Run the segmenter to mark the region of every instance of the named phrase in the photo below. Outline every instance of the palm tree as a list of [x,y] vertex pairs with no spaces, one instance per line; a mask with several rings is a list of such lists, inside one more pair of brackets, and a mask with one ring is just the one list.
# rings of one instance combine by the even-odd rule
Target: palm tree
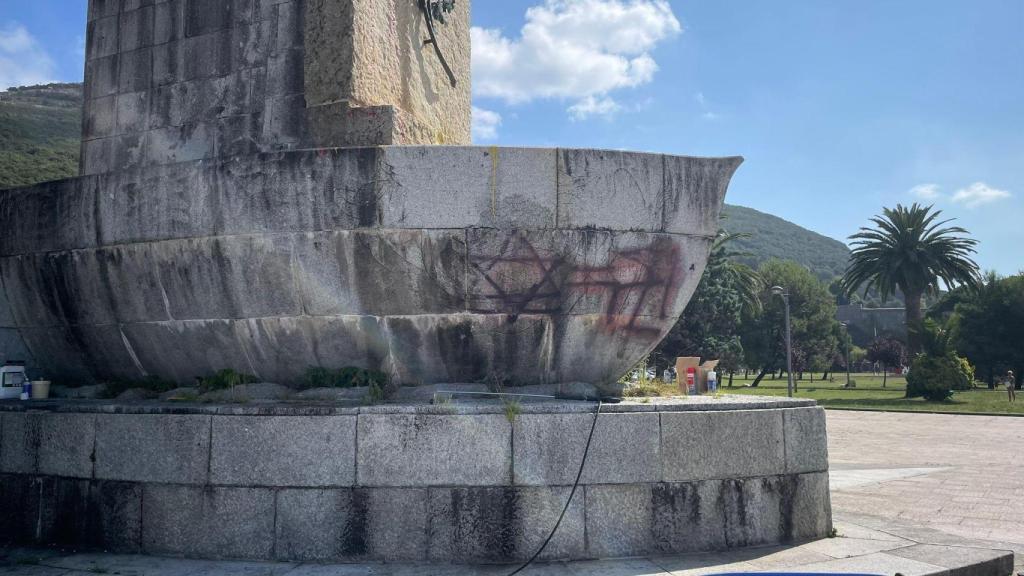
[[718,274],[726,278],[726,284],[734,287],[741,302],[744,313],[755,314],[761,310],[761,294],[764,288],[762,280],[757,272],[748,266],[739,262],[740,258],[750,256],[750,253],[732,250],[732,243],[737,240],[751,237],[748,233],[729,233],[721,229],[713,244],[707,267],[707,274]]
[[964,236],[970,232],[958,226],[945,226],[953,220],[939,220],[941,211],[914,203],[910,208],[899,205],[894,209],[884,208],[883,215],[872,218],[875,228],[862,227],[858,233],[850,237],[853,247],[850,263],[841,284],[848,295],[864,286],[865,291],[877,288],[883,300],[898,290],[904,294],[908,337],[908,355],[911,359],[922,350],[920,330],[923,317],[921,300],[925,294],[933,294],[937,291],[939,279],[950,288],[962,285],[972,287],[980,282],[979,266],[971,259],[978,241]]

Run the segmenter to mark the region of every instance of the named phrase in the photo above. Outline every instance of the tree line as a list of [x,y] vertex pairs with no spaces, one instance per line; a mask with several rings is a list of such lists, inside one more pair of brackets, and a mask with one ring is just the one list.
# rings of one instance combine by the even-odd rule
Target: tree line
[[[732,248],[740,236],[721,232],[711,251],[706,272],[683,315],[651,356],[659,369],[672,365],[678,355],[720,360],[720,371],[726,374],[749,369],[756,374],[751,386],[756,386],[769,374],[781,373],[786,365],[784,301],[770,290],[776,285],[788,291],[791,309],[793,370],[798,379],[806,372],[828,373],[865,360],[885,368],[909,366],[908,396],[922,396],[934,400],[944,399],[954,390],[971,386],[976,375],[994,387],[1009,368],[1024,374],[1024,274],[1003,278],[992,273],[982,276],[972,258],[978,244],[965,229],[953,225],[933,208],[916,204],[887,209],[852,237],[851,261],[843,277],[830,286],[806,268],[792,261],[771,260],[754,269],[742,263],[745,254]],[[845,327],[836,320],[836,300],[867,293],[878,294],[883,301],[898,294],[905,303],[907,339],[878,338],[865,349],[855,348]],[[927,312],[922,303],[933,303]]]

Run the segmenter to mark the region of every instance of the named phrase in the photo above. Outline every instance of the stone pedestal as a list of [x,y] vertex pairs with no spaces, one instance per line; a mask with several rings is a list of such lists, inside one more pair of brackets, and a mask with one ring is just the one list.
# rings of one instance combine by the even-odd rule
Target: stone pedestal
[[725,192],[739,158],[693,158],[595,150],[414,146],[308,150],[146,167],[11,190],[0,197],[0,211],[9,225],[0,227],[0,353],[29,362],[29,371],[63,383],[113,379],[136,380],[155,375],[185,385],[228,368],[280,385],[299,385],[309,367],[357,367],[386,371],[399,385],[499,382],[507,387],[583,383],[606,387],[617,396],[616,381],[652,349],[675,323],[703,274]]
[[169,0],[158,2],[130,2],[119,0],[90,0],[87,37],[81,171],[84,175],[213,158],[228,158],[291,149],[409,144],[470,144],[470,0],[460,0],[444,24],[436,23],[437,42],[456,79],[454,86],[432,46],[423,43],[430,36],[417,0]]
[[[500,404],[390,405],[372,407],[156,405],[52,402],[32,404],[41,410],[25,411],[25,404],[0,402],[0,542],[96,547],[121,552],[197,557],[323,561],[511,562],[531,557],[547,536],[566,503],[583,454],[596,406],[588,403],[526,403],[511,421]],[[543,559],[586,559],[718,550],[821,538],[831,530],[824,411],[809,401],[742,397],[719,399],[700,398],[603,406],[580,486]]]

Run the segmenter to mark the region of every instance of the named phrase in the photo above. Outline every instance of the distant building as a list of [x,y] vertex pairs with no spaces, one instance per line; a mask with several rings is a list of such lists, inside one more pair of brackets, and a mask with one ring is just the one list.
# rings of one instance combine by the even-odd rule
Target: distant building
[[855,344],[864,347],[876,338],[890,336],[906,341],[905,314],[905,308],[865,308],[860,304],[840,305],[837,309],[837,320],[848,324],[850,334]]

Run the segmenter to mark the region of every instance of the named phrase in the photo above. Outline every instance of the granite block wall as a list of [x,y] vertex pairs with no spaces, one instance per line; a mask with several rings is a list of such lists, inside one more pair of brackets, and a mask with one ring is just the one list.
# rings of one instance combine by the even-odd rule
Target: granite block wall
[[85,175],[219,157],[237,157],[298,148],[392,144],[469,144],[469,1],[461,2],[449,25],[439,27],[447,53],[458,73],[458,84],[452,87],[431,48],[421,45],[427,32],[416,2],[345,0],[91,0],[86,38],[85,96],[82,132],[81,174]]
[[[325,561],[506,562],[528,558],[546,538],[569,497],[594,415],[593,404],[526,403],[517,417],[508,420],[501,405],[393,405],[347,408],[337,407],[99,404],[74,407],[52,402],[33,412],[16,403],[0,405],[0,543],[55,544],[187,557]],[[599,418],[582,481],[543,559],[581,559],[720,550],[820,538],[831,529],[824,411],[809,401],[747,398],[729,404],[677,403],[611,405]],[[719,447],[715,450],[679,450],[703,444]],[[757,465],[750,464],[751,451],[735,447],[755,446]],[[728,442],[715,435],[731,429]]]

